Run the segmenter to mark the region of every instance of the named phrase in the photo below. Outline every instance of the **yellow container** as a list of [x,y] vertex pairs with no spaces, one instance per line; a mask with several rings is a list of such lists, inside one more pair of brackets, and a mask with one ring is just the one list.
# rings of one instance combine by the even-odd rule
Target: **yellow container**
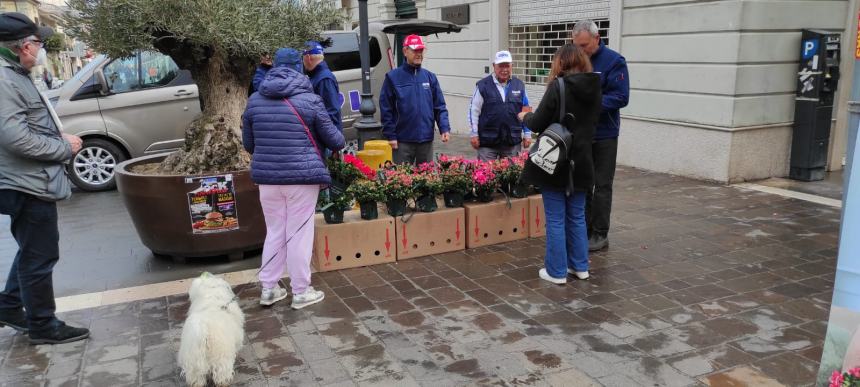
[[357,157],[363,161],[367,165],[371,168],[375,170],[381,168],[385,161],[390,159],[390,151],[388,155],[389,159],[386,159],[386,156],[383,150],[369,149],[365,149],[360,151],[356,152]]
[[379,150],[384,152],[384,161],[393,161],[392,154],[392,149],[388,141],[384,140],[372,140],[364,142],[364,150]]

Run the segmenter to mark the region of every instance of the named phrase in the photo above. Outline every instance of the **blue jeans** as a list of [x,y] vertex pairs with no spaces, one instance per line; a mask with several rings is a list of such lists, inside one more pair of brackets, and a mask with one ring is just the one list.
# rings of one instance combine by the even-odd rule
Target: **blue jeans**
[[24,306],[30,330],[35,331],[46,329],[57,323],[52,280],[53,268],[59,258],[59,240],[57,206],[55,202],[43,201],[31,195],[12,190],[0,190],[0,213],[11,216],[11,232],[19,247],[18,251],[11,266],[5,288],[0,294],[0,310],[19,310]]
[[541,190],[544,204],[546,225],[546,248],[545,265],[548,275],[557,278],[567,278],[567,268],[572,268],[576,271],[581,272],[587,271],[589,266],[588,257],[588,239],[585,218],[585,200],[586,194],[582,192],[575,192],[568,196],[562,191],[545,188]]

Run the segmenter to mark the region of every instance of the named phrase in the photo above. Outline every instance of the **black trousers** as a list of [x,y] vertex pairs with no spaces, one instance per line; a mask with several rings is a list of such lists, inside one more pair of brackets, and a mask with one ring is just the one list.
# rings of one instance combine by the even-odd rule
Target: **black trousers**
[[53,269],[59,258],[59,245],[58,219],[56,203],[42,200],[28,194],[12,190],[0,190],[0,213],[11,216],[11,232],[19,247],[9,272],[5,288],[0,294],[0,310],[19,310],[24,307],[30,330],[36,331],[49,328],[56,323],[55,306],[52,278]]
[[589,236],[596,235],[607,237],[610,225],[610,218],[612,203],[613,185],[616,163],[618,140],[615,138],[593,142],[592,147],[592,156],[594,164],[594,188],[586,197],[586,219]]
[[398,148],[393,151],[393,163],[398,164],[409,163],[414,165],[418,165],[427,162],[434,162],[433,145],[433,141],[421,143],[403,142],[398,142]]

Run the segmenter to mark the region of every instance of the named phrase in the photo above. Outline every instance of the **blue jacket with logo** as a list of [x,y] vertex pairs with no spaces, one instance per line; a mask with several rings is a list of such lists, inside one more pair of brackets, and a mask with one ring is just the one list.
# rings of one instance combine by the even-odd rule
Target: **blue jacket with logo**
[[625,58],[615,51],[607,47],[601,40],[599,48],[591,57],[593,71],[600,73],[602,92],[602,109],[594,138],[595,141],[615,138],[619,137],[620,119],[620,109],[628,105],[629,97],[629,75]]
[[327,112],[331,120],[334,124],[341,132],[343,131],[341,113],[341,108],[342,102],[340,99],[340,93],[337,79],[330,70],[326,62],[321,62],[308,74],[315,93],[321,97]]
[[434,137],[434,126],[438,125],[440,134],[450,132],[448,113],[443,94],[435,74],[418,66],[412,66],[405,62],[402,66],[387,73],[380,94],[380,109],[383,128],[383,135],[388,139],[403,142],[423,143],[433,141]]
[[505,89],[506,97],[503,101],[492,74],[477,82],[477,88],[483,100],[480,117],[478,119],[478,135],[481,146],[509,146],[521,143],[524,126],[517,118],[517,114],[521,112],[523,107],[528,102],[525,98],[525,85],[521,80],[511,77]]
[[[330,184],[331,180],[328,170],[319,154],[324,148],[339,150],[345,146],[344,136],[331,122],[320,97],[313,92],[310,82],[304,74],[287,67],[275,67],[267,73],[258,91],[249,98],[243,118],[242,134],[244,148],[252,154],[251,169],[252,180],[257,184],[276,185],[299,185]],[[313,143],[308,136],[308,130],[313,135]],[[286,103],[285,99],[289,100],[295,110]],[[315,150],[314,141],[319,148]],[[307,125],[307,131],[303,123]]]

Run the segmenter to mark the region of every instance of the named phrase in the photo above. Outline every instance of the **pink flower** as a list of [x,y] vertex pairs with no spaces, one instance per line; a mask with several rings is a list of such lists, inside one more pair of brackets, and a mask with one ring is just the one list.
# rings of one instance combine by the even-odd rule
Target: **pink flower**
[[860,367],[856,367],[847,371],[849,375],[855,378],[860,378]]
[[830,379],[830,383],[829,387],[840,387],[844,381],[844,377],[842,373],[841,374],[838,370],[833,372]]

